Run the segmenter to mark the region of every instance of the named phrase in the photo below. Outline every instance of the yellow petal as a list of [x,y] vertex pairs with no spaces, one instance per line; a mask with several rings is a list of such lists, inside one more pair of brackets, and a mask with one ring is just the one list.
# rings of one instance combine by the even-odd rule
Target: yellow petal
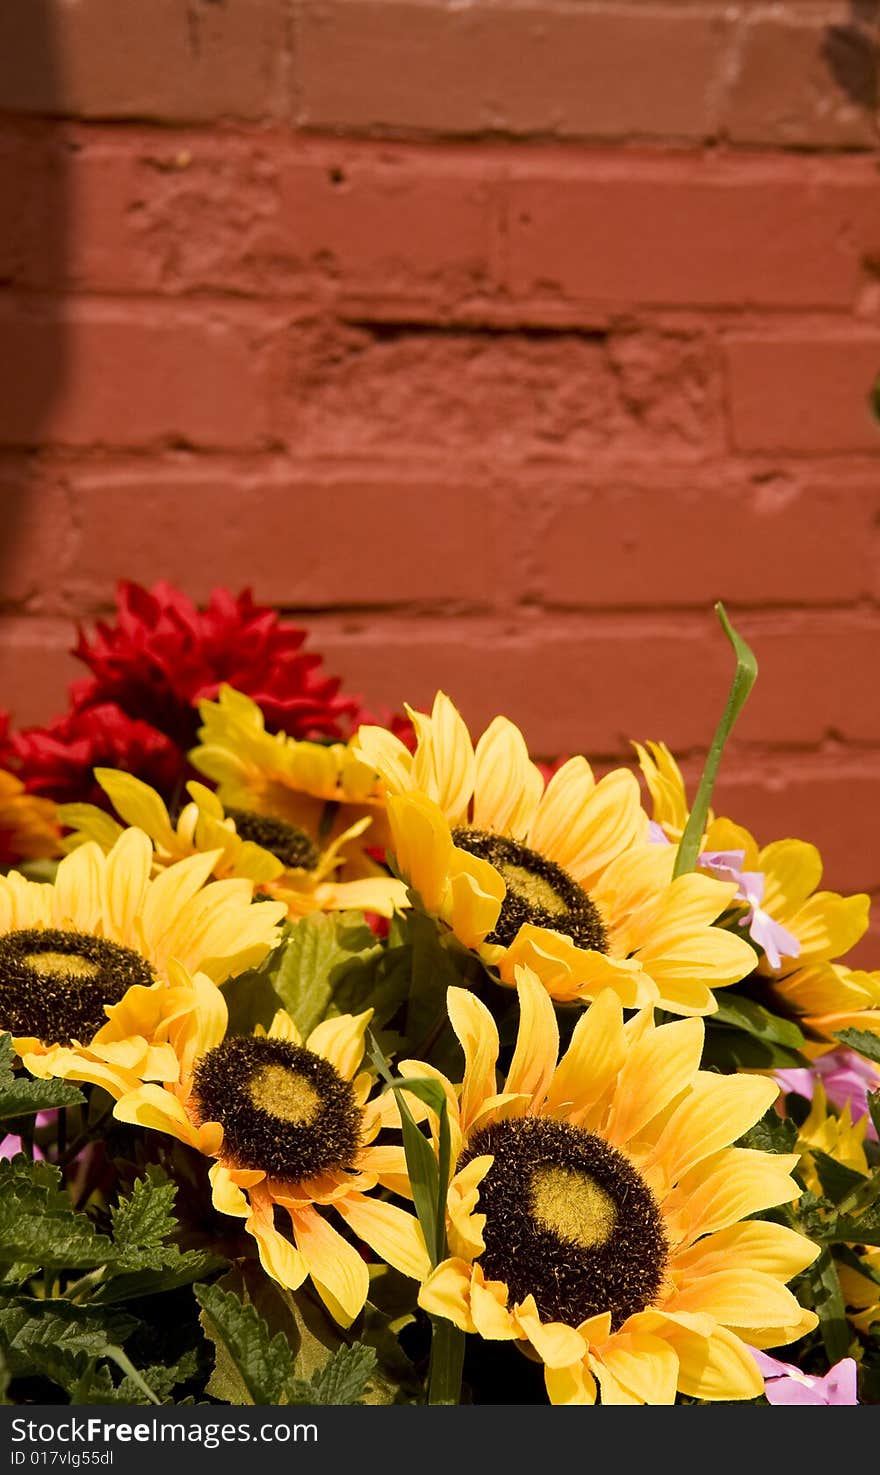
[[151,892],[148,888],[153,856],[153,847],[147,835],[138,829],[127,829],[120,837],[107,857],[104,869],[104,906],[106,935],[113,940],[129,946],[138,947],[140,938],[148,935],[141,921],[148,906]]
[[797,1321],[800,1314],[799,1303],[783,1284],[770,1275],[740,1267],[736,1269],[720,1270],[690,1282],[667,1302],[664,1310],[705,1312],[724,1325],[740,1328],[762,1327],[774,1324],[781,1326]]
[[601,1350],[601,1359],[618,1383],[640,1403],[654,1405],[669,1405],[674,1404],[678,1380],[679,1362],[675,1351],[665,1339],[646,1333],[634,1333],[623,1330],[610,1339]]
[[448,894],[441,905],[440,913],[453,929],[456,936],[466,947],[477,949],[497,923],[506,890],[505,882],[491,863],[454,846],[448,859]]
[[683,1101],[677,1107],[660,1136],[649,1162],[660,1165],[669,1183],[673,1183],[712,1153],[736,1140],[759,1119],[780,1093],[776,1083],[761,1077],[744,1075],[722,1076],[700,1071]]
[[344,1015],[322,1021],[311,1033],[306,1042],[306,1047],[329,1061],[344,1079],[351,1080],[356,1074],[364,1055],[364,1036],[374,1012],[371,1008],[356,1016]]
[[240,1187],[233,1181],[227,1168],[217,1161],[209,1171],[209,1177],[212,1187],[212,1204],[217,1211],[235,1217],[248,1217],[251,1211],[247,1197]]
[[470,1312],[471,1266],[461,1259],[448,1259],[440,1263],[421,1286],[418,1295],[418,1304],[431,1315],[438,1316],[450,1321],[461,1330],[473,1333],[476,1329]]
[[273,1207],[271,1198],[264,1186],[260,1185],[251,1193],[251,1212],[244,1226],[256,1241],[261,1265],[268,1275],[280,1285],[295,1290],[302,1284],[308,1273],[308,1266],[305,1258],[293,1244],[275,1228],[273,1218]]
[[369,1288],[369,1273],[366,1264],[356,1249],[340,1236],[336,1230],[313,1207],[289,1210],[296,1244],[308,1267],[308,1271],[319,1294],[336,1320],[343,1326],[349,1326],[364,1306]]
[[687,1019],[647,1031],[630,1049],[620,1072],[607,1130],[608,1140],[618,1147],[634,1137],[692,1083],[698,1071],[704,1038],[703,1023],[697,1019]]
[[452,986],[447,992],[447,1006],[450,1023],[461,1044],[465,1059],[465,1069],[460,1106],[462,1128],[466,1132],[471,1121],[486,1098],[495,1094],[497,1086],[495,1073],[499,1047],[497,1026],[489,1010],[470,991]]
[[787,1282],[812,1264],[820,1252],[820,1247],[804,1236],[785,1226],[766,1221],[752,1220],[739,1223],[702,1238],[688,1250],[676,1255],[674,1263],[676,1278],[682,1285],[721,1270],[755,1270]]
[[337,1211],[359,1237],[363,1240],[385,1261],[403,1274],[420,1281],[425,1280],[430,1272],[431,1265],[421,1228],[414,1216],[389,1203],[368,1198],[361,1194],[352,1193],[336,1202]]
[[556,1067],[559,1045],[559,1033],[554,1009],[549,996],[537,976],[529,968],[521,967],[516,970],[520,1015],[516,1045],[504,1089],[506,1093],[526,1095],[531,1098],[532,1109],[539,1110]]
[[677,1355],[679,1363],[678,1388],[684,1395],[714,1401],[723,1401],[755,1398],[764,1392],[764,1380],[748,1347],[732,1332],[723,1327],[717,1327],[710,1336],[703,1336],[669,1318],[662,1334]]
[[560,1322],[541,1322],[533,1296],[529,1296],[513,1313],[514,1320],[522,1333],[526,1336],[545,1365],[557,1368],[566,1368],[583,1360],[587,1353],[587,1345],[582,1336],[573,1328]]
[[439,914],[447,885],[447,873],[453,845],[450,828],[440,808],[427,796],[420,794],[389,795],[387,810],[399,870],[420,897],[425,909],[432,914]]
[[744,1148],[727,1148],[716,1153],[683,1178],[662,1204],[664,1215],[676,1228],[675,1232],[689,1243],[702,1234],[726,1228],[749,1215],[796,1199],[801,1191],[790,1175],[799,1160],[798,1155],[772,1154]]
[[473,793],[475,765],[473,745],[466,725],[452,702],[442,691],[437,691],[430,718],[410,708],[406,708],[416,730],[417,748],[412,763],[412,777],[417,787],[435,801],[451,824],[459,823],[465,818],[469,802]]
[[480,738],[476,747],[474,798],[472,822],[476,828],[522,839],[528,832],[544,788],[544,781],[540,771],[530,760],[527,746],[520,730],[505,717],[496,717]]
[[552,1368],[545,1366],[545,1384],[550,1404],[557,1406],[594,1405],[596,1400],[596,1383],[585,1362],[578,1362],[567,1368]]
[[601,993],[577,1021],[569,1045],[552,1078],[545,1103],[545,1114],[566,1116],[576,1123],[602,1095],[616,1077],[625,1057],[621,1002],[614,991],[607,990]]

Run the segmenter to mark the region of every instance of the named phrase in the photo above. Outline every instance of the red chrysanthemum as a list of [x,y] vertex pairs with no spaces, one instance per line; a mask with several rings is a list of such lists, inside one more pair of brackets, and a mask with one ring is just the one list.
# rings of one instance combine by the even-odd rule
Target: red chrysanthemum
[[186,773],[186,754],[164,734],[145,722],[132,719],[116,705],[108,702],[71,712],[44,727],[32,727],[12,736],[9,745],[11,756],[8,763],[29,793],[48,797],[59,803],[83,801],[107,807],[107,796],[94,780],[93,770],[97,765],[115,768],[135,775],[167,797],[174,794]]
[[302,651],[307,632],[280,617],[275,610],[255,604],[248,589],[236,597],[222,587],[214,589],[204,610],[164,580],[148,588],[124,580],[118,586],[117,622],[99,622],[90,640],[81,629],[74,654],[92,670],[93,678],[73,684],[70,695],[77,710],[112,701],[131,718],[149,723],[186,750],[194,744],[198,722],[197,701],[215,698],[223,682],[250,696],[263,710],[269,730],[282,730],[297,738],[338,740],[347,737],[357,724],[358,702],[339,694],[340,680],[321,673],[321,656]]

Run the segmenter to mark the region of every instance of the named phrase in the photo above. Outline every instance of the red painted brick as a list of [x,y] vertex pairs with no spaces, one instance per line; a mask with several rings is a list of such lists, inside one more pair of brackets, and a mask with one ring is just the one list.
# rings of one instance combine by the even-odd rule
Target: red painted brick
[[286,240],[309,269],[318,269],[336,279],[342,297],[361,294],[368,314],[381,304],[417,300],[453,302],[490,286],[490,261],[495,203],[490,183],[493,167],[492,156],[425,148],[358,148],[342,144],[301,150],[281,167],[280,240],[274,250],[278,251]]
[[515,296],[562,297],[600,304],[843,306],[853,300],[862,277],[861,258],[880,247],[876,168],[861,161],[843,161],[817,175],[806,163],[733,159],[643,159],[606,155],[549,158],[540,154],[522,165],[514,164],[509,190],[509,285]]
[[0,464],[0,523],[3,529],[0,562],[0,603],[7,605],[30,603],[32,608],[57,605],[59,592],[74,555],[74,529],[72,508],[65,489],[56,478],[23,460],[3,460]]
[[740,627],[757,655],[759,679],[737,726],[737,738],[765,743],[789,743],[803,747],[832,735],[844,742],[873,742],[880,733],[880,685],[872,678],[880,662],[880,617],[842,611],[824,614],[817,612],[775,617],[743,616]]
[[842,0],[819,6],[765,5],[745,7],[737,66],[722,112],[722,129],[733,141],[789,147],[836,148],[876,148],[876,29],[854,23],[854,6]]
[[[880,810],[880,767],[876,758],[861,760],[839,752],[807,759],[772,757],[756,772],[744,761],[739,773],[725,755],[713,806],[716,813],[726,815],[749,828],[761,846],[777,839],[796,837],[817,845],[824,860],[822,887],[847,893],[880,889],[880,850],[876,842],[876,817]],[[700,770],[698,764],[689,786],[692,793]],[[880,967],[880,948],[873,966]]]
[[727,346],[730,375],[730,403],[735,444],[744,450],[787,450],[793,452],[880,451],[880,427],[869,411],[869,396],[880,369],[880,333],[856,330],[832,335],[820,330],[776,335],[768,331],[731,336]]
[[558,453],[583,457],[610,450],[636,457],[661,453],[674,460],[693,461],[721,445],[720,378],[712,346],[700,337],[644,332],[614,334],[608,338],[568,333],[553,335],[479,329],[438,332],[410,326],[341,330],[330,325],[295,326],[278,345],[273,429],[279,437],[311,454],[452,454],[457,458],[518,460]]
[[428,131],[443,135],[495,133],[568,137],[704,136],[713,130],[714,92],[730,30],[722,11],[668,4],[583,6],[573,3],[464,5],[436,0],[302,0],[297,21],[297,121],[309,127],[377,131]]
[[[354,623],[343,632],[350,643],[349,662],[359,686],[392,703],[429,701],[437,685],[462,703],[468,722],[485,722],[500,710],[522,725],[537,753],[585,751],[594,755],[625,753],[631,739],[663,738],[675,751],[707,746],[720,717],[734,669],[731,651],[711,610],[698,620],[669,617],[592,615],[559,619],[538,611],[521,611],[509,626],[457,620],[454,639],[445,623],[439,628],[413,621],[405,628]],[[755,650],[761,674],[736,728],[737,741],[805,748],[834,733],[844,742],[872,742],[880,730],[880,691],[867,673],[876,672],[880,645],[880,621],[854,616],[778,618],[747,616],[728,605],[729,613]],[[334,665],[341,670],[342,645],[331,633],[321,639],[334,647]]]
[[[783,478],[756,485],[720,478],[716,470],[711,482],[692,483],[686,488],[670,480],[629,484],[612,475],[598,485],[582,476],[576,484],[556,476],[548,490],[545,477],[518,484],[516,522],[530,547],[535,573],[531,586],[545,604],[563,606],[635,608],[694,605],[709,609],[718,597],[738,604],[771,605],[832,602],[846,604],[871,595],[874,577],[872,558],[873,523],[880,507],[880,496],[875,485],[802,486]],[[543,506],[540,536],[534,538],[534,528]]]
[[107,602],[119,576],[147,583],[166,577],[200,600],[218,583],[234,588],[250,583],[258,600],[292,608],[448,602],[490,606],[509,583],[508,561],[492,517],[491,492],[485,483],[422,481],[409,475],[372,469],[357,477],[319,470],[312,473],[280,463],[261,468],[193,467],[181,462],[178,466],[87,470],[69,477],[81,539],[71,587],[75,601]]
[[437,688],[444,688],[461,709],[473,731],[478,732],[499,712],[521,725],[534,753],[548,757],[580,751],[595,756],[627,752],[630,738],[661,733],[672,746],[683,748],[709,740],[724,701],[729,673],[713,629],[691,625],[660,627],[657,620],[590,619],[555,621],[534,610],[507,623],[495,620],[411,621],[405,628],[393,621],[354,619],[317,631],[314,640],[334,669],[350,672],[350,681],[374,701],[399,706],[402,699],[425,709]]
[[202,0],[97,0],[6,0],[0,10],[0,109],[46,115],[207,120],[224,117],[263,118],[281,112],[287,65],[283,0],[227,0],[221,5]]
[[0,306],[0,331],[4,345],[3,382],[0,394],[0,444],[22,446],[37,444],[134,446],[176,439],[214,446],[244,446],[258,442],[265,426],[253,329],[212,312],[71,301],[58,308],[7,301]]
[[67,709],[67,685],[83,671],[70,654],[75,635],[70,621],[8,617],[0,620],[0,690],[3,710],[11,712],[14,726],[41,724]]

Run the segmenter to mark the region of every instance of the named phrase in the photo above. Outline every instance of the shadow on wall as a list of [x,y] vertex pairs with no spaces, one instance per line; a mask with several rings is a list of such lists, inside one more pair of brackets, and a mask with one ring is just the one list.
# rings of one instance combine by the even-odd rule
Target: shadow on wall
[[67,256],[67,146],[62,125],[51,120],[64,112],[64,91],[53,22],[54,0],[3,0],[0,12],[0,346],[4,371],[0,400],[0,602],[7,602],[19,592],[10,573],[27,498],[35,485],[48,421],[62,388],[67,368],[62,308]]
[[850,18],[847,23],[827,26],[822,49],[823,59],[834,81],[853,103],[870,110],[876,115],[880,94],[878,42],[880,29],[880,0],[850,0]]

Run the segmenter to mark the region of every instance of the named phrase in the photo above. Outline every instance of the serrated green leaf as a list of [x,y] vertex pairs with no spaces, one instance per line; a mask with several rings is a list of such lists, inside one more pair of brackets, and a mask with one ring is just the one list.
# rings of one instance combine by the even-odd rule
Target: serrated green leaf
[[26,1373],[36,1366],[35,1349],[51,1349],[66,1354],[82,1353],[96,1359],[109,1344],[118,1345],[138,1326],[137,1320],[123,1313],[96,1309],[91,1306],[79,1306],[65,1299],[39,1300],[35,1298],[17,1297],[5,1303],[0,1303],[0,1344],[13,1375]]
[[226,1266],[223,1259],[203,1249],[182,1251],[177,1244],[164,1242],[179,1228],[172,1212],[178,1189],[159,1167],[150,1165],[144,1178],[135,1181],[130,1196],[121,1199],[111,1208],[114,1260],[110,1273],[94,1298],[102,1304],[110,1304],[156,1293],[166,1292],[205,1278]]
[[334,1003],[335,991],[349,969],[381,954],[383,946],[369,928],[360,912],[320,913],[316,912],[299,920],[291,929],[272,975],[272,984],[281,1004],[291,1016],[304,1037],[330,1013],[339,1012]]
[[28,1261],[50,1269],[96,1267],[113,1258],[113,1247],[109,1239],[97,1232],[85,1214],[75,1212],[66,1193],[61,1188],[61,1175],[57,1168],[44,1162],[32,1162],[22,1154],[9,1161],[0,1161],[0,1262]]
[[815,1166],[823,1192],[832,1203],[838,1205],[848,1194],[866,1187],[866,1176],[849,1168],[832,1157],[817,1149],[811,1149],[810,1156]]
[[12,1066],[15,1054],[10,1033],[0,1034],[0,1121],[7,1121],[16,1117],[31,1116],[41,1112],[81,1104],[85,1099],[83,1093],[71,1083],[60,1080],[41,1080],[15,1075]]
[[725,989],[716,995],[718,1007],[711,1017],[712,1025],[724,1025],[739,1029],[766,1043],[780,1045],[795,1051],[800,1050],[804,1043],[804,1036],[796,1024],[773,1013],[757,1002]]
[[280,1403],[285,1387],[293,1382],[293,1361],[289,1345],[280,1333],[271,1338],[269,1329],[254,1307],[246,1303],[232,1291],[225,1292],[218,1286],[197,1285],[194,1289],[197,1300],[202,1309],[201,1321],[206,1334],[216,1348],[215,1373],[208,1387],[209,1393],[225,1402],[240,1405],[271,1405]]
[[[780,1118],[771,1106],[758,1122],[753,1125],[739,1140],[737,1145],[755,1150],[788,1155],[796,1152],[797,1130],[793,1122],[787,1118]],[[808,1199],[813,1199],[813,1195],[803,1195],[800,1201],[801,1205]]]
[[307,1402],[317,1405],[330,1406],[361,1405],[376,1366],[376,1351],[371,1347],[360,1342],[338,1349],[322,1368],[315,1373],[309,1384],[304,1386],[312,1393]]
[[880,1036],[870,1031],[853,1028],[847,1028],[834,1033],[834,1037],[845,1046],[857,1052],[875,1063],[880,1064]]

